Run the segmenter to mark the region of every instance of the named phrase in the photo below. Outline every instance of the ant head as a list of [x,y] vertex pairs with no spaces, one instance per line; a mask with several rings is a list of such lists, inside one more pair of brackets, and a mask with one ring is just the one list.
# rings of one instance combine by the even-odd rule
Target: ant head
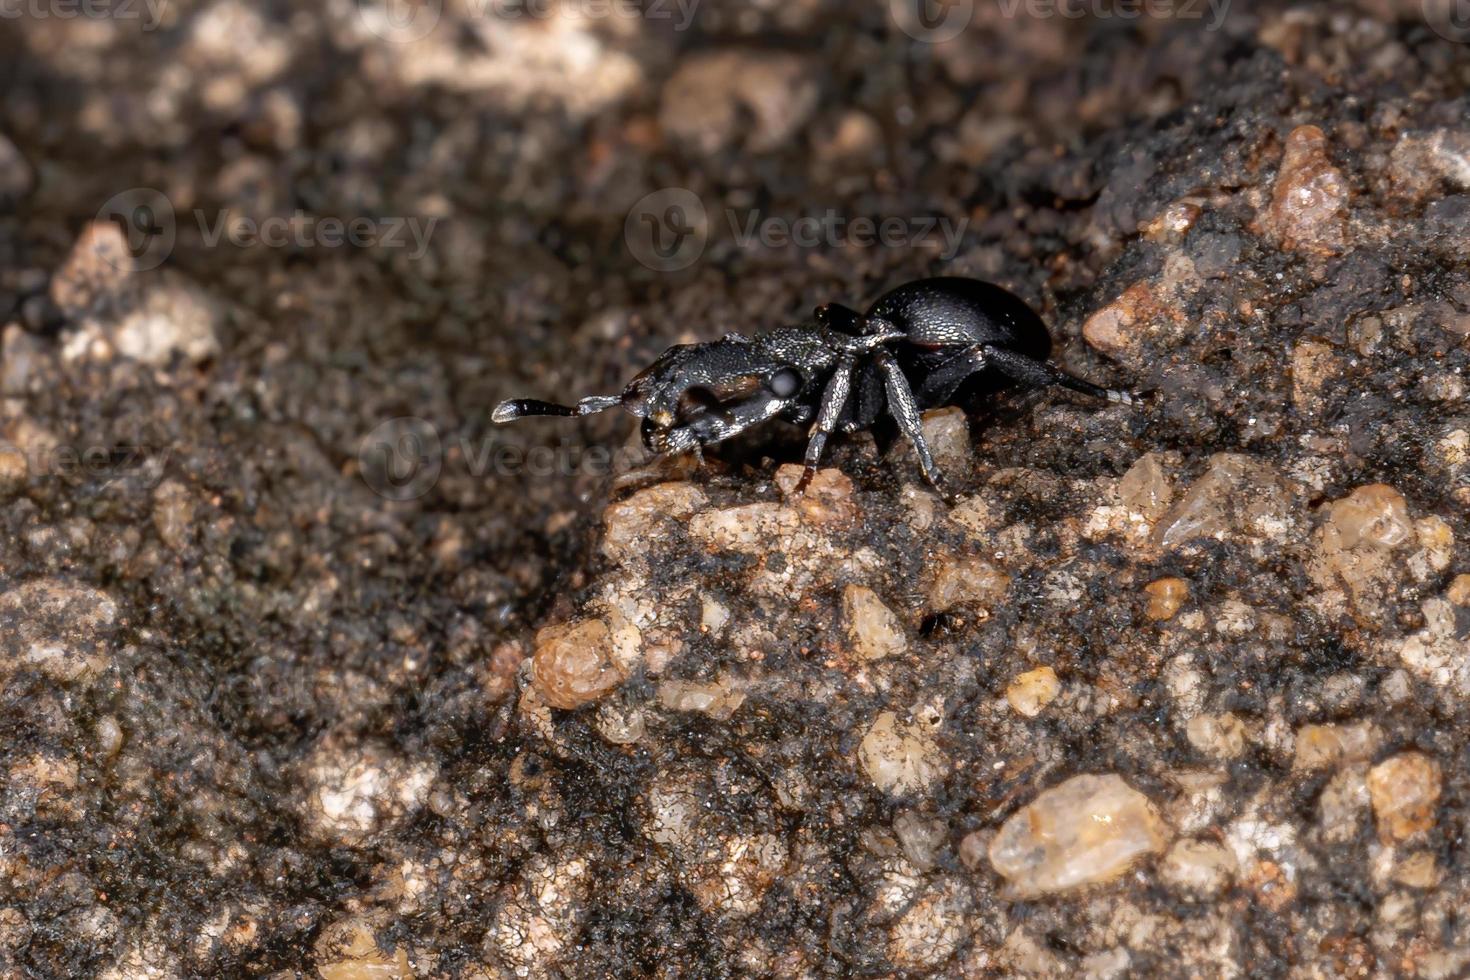
[[633,380],[622,395],[625,409],[659,427],[672,427],[702,412],[714,410],[755,397],[767,396],[785,400],[794,399],[806,385],[799,366],[772,355],[771,351],[740,338],[727,338],[712,343],[672,347]]

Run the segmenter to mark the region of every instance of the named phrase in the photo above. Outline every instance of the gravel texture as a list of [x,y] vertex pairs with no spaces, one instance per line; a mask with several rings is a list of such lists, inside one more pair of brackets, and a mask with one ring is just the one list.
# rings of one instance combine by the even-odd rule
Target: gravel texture
[[[42,4],[0,31],[0,815],[0,975],[23,977],[1281,977],[1465,976],[1470,960],[1470,406],[1470,53],[1408,0],[1199,10],[1200,18],[1035,16],[980,2],[967,32],[935,41],[887,4],[725,2],[616,14],[617,5],[444,3],[432,31],[373,2],[178,1],[69,16]],[[808,492],[794,492],[803,434],[775,426],[693,463],[642,459],[623,416],[490,427],[500,398],[611,392],[668,344],[791,322],[825,299],[860,304],[899,282],[939,272],[995,279],[1032,301],[1052,326],[1059,363],[1096,381],[1156,390],[1147,407],[1097,406],[1061,393],[987,399],[924,421],[958,500],[932,494],[888,430],[842,439]],[[874,246],[855,223],[899,218],[906,241]],[[669,244],[644,220],[673,214],[699,234]],[[815,245],[758,229],[829,219]]]

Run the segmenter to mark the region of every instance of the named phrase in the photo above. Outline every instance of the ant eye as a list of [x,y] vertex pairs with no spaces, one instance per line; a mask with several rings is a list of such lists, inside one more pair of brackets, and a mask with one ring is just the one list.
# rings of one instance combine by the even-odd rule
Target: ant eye
[[772,376],[769,382],[769,388],[777,397],[786,398],[793,396],[799,391],[802,385],[802,378],[796,371],[789,369],[782,369]]

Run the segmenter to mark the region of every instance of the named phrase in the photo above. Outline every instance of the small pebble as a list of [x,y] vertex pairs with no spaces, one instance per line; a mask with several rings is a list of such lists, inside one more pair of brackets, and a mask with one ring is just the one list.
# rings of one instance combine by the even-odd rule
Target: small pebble
[[921,793],[942,776],[947,767],[947,762],[933,737],[933,726],[922,721],[900,722],[895,712],[883,712],[877,717],[860,744],[859,757],[863,769],[881,792],[896,796]]
[[1161,880],[1170,887],[1189,896],[1202,899],[1215,896],[1228,886],[1237,870],[1237,859],[1228,847],[1214,841],[1194,839],[1181,839],[1172,846],[1161,862],[1159,871]]
[[1426,851],[1420,851],[1407,855],[1395,865],[1392,876],[1395,882],[1404,886],[1424,890],[1432,889],[1438,886],[1443,876],[1434,854]]
[[983,616],[988,616],[989,610],[1003,600],[1010,585],[1010,578],[982,558],[944,560],[937,570],[928,595],[928,609],[931,613],[944,612],[964,606]]
[[922,420],[922,430],[935,461],[943,472],[957,481],[966,479],[973,464],[970,429],[965,411],[957,407],[948,407],[924,413]]
[[1317,802],[1317,820],[1323,840],[1330,843],[1341,843],[1351,840],[1357,835],[1361,821],[1367,815],[1370,805],[1366,781],[1367,765],[1358,764],[1345,767],[1332,776],[1320,793]]
[[897,617],[871,588],[859,585],[848,585],[843,592],[843,615],[849,641],[856,656],[861,660],[870,661],[903,654],[908,648],[907,638]]
[[1329,509],[1323,545],[1326,551],[1345,550],[1361,545],[1390,550],[1412,541],[1415,535],[1414,525],[1409,516],[1405,499],[1392,487],[1380,483],[1357,488],[1347,497],[1333,502]]
[[596,716],[596,726],[602,737],[612,744],[623,745],[636,744],[646,733],[646,717],[642,710],[619,704],[609,699],[598,706]]
[[789,541],[799,526],[799,516],[794,509],[778,503],[762,501],[728,508],[704,511],[693,516],[688,522],[688,532],[696,541],[713,549],[760,556],[766,556],[773,550],[772,543]]
[[1132,956],[1127,948],[1120,946],[1090,954],[1083,958],[1079,964],[1081,980],[1128,980],[1132,963]]
[[1324,392],[1329,391],[1342,366],[1332,345],[1320,340],[1309,339],[1298,342],[1294,348],[1291,365],[1291,374],[1293,389],[1293,403],[1297,409],[1310,415],[1320,413],[1325,403]]
[[660,683],[658,694],[661,705],[672,712],[698,712],[720,721],[728,720],[743,703],[746,696],[742,687],[728,678],[718,682],[706,683],[686,680],[666,679]]
[[1268,222],[1285,249],[1329,253],[1343,246],[1345,239],[1345,221],[1349,194],[1345,177],[1331,162],[1327,137],[1318,126],[1306,125],[1295,129],[1288,136],[1270,207]]
[[574,943],[580,921],[585,912],[584,902],[594,870],[583,856],[575,854],[556,857],[538,854],[525,863],[516,882],[505,890],[509,893],[498,905],[484,941],[487,952],[504,966],[505,971],[492,971],[491,976],[543,977],[551,975],[547,968],[557,963]]
[[1150,582],[1144,589],[1149,597],[1144,614],[1150,619],[1156,621],[1167,621],[1175,616],[1189,596],[1189,585],[1185,580],[1175,577],[1167,577]]
[[[1419,556],[1404,553],[1419,542],[1418,528],[1410,516],[1405,498],[1393,488],[1379,483],[1359,487],[1346,497],[1333,501],[1325,509],[1325,518],[1315,536],[1316,549],[1306,568],[1320,591],[1319,601],[1328,612],[1353,612],[1358,620],[1376,624],[1385,621],[1398,582],[1408,574],[1424,577],[1432,574],[1434,565],[1449,563],[1449,553],[1430,548]],[[1437,530],[1427,525],[1428,538],[1443,537]]]
[[341,745],[326,737],[303,762],[303,781],[307,789],[305,811],[306,824],[318,838],[341,845],[356,846],[378,831],[400,826],[424,805],[438,772],[434,764],[409,759],[375,743],[357,746]]
[[904,912],[889,930],[888,954],[902,970],[929,972],[939,968],[952,957],[969,932],[966,919],[970,906],[969,891],[957,880],[946,877],[940,885],[926,890]]
[[111,339],[118,355],[155,367],[166,366],[177,354],[186,364],[199,365],[217,356],[220,350],[218,333],[226,318],[225,305],[211,293],[167,269],[145,292],[141,306],[124,317],[112,330]]
[[17,447],[6,442],[0,442],[0,495],[9,496],[18,492],[25,484],[30,474],[30,466],[26,454]]
[[1208,468],[1157,523],[1154,533],[1155,543],[1166,549],[1176,549],[1197,538],[1224,540],[1244,537],[1275,541],[1285,537],[1297,515],[1296,494],[1292,486],[1268,463],[1245,454],[1219,453],[1210,458]]
[[1390,154],[1388,171],[1396,191],[1415,200],[1421,200],[1441,192],[1442,183],[1461,190],[1470,189],[1470,133],[1441,128],[1427,133],[1412,133],[1402,135]]
[[750,916],[759,910],[762,898],[781,876],[789,857],[786,843],[774,834],[733,834],[718,839],[711,859],[699,861],[690,874],[690,890],[702,908],[709,913],[738,918]]
[[894,818],[893,830],[908,860],[921,871],[931,870],[937,862],[937,856],[946,836],[946,829],[943,821],[925,816],[913,810],[904,810]]
[[1151,322],[1165,316],[1162,305],[1146,283],[1137,283],[1126,290],[1117,300],[1093,313],[1083,324],[1083,337],[1089,345],[1105,354],[1122,359],[1140,349]]
[[646,554],[648,542],[664,536],[677,524],[707,506],[707,497],[701,490],[688,483],[664,483],[643,489],[609,506],[604,514],[604,532],[601,542],[602,552],[612,560],[621,562]]
[[701,612],[701,630],[712,635],[720,635],[731,616],[728,607],[712,598],[707,597],[702,601]]
[[82,230],[65,261],[52,277],[50,285],[50,298],[68,319],[80,319],[99,303],[116,295],[134,272],[136,264],[121,227],[110,221],[93,221]]
[[1267,912],[1278,913],[1289,907],[1298,897],[1300,887],[1280,863],[1272,860],[1263,859],[1248,863],[1244,874],[1240,876],[1241,884],[1251,893],[1253,900],[1261,905]]
[[1223,761],[1239,757],[1244,751],[1246,743],[1246,728],[1240,718],[1230,713],[1217,714],[1202,714],[1194,716],[1186,723],[1186,735],[1190,743],[1195,749],[1212,758]]
[[1174,495],[1173,483],[1158,454],[1149,452],[1140,457],[1121,478],[1119,485],[1119,496],[1124,507],[1141,517],[1145,522],[1152,524],[1166,513]]
[[0,207],[11,207],[29,193],[34,185],[34,170],[17,148],[4,134],[0,134]]
[[1164,850],[1171,832],[1147,797],[1132,788],[1118,775],[1079,775],[1039,794],[1037,798],[1007,819],[990,845],[989,856],[994,869],[1009,881],[1012,891],[1020,898],[1062,892],[1118,877],[1141,858]]
[[814,149],[819,157],[828,161],[865,161],[882,147],[883,129],[872,115],[856,110],[847,110],[840,118],[830,140],[816,145]]
[[79,769],[76,759],[38,753],[11,762],[9,769],[10,780],[18,787],[24,787],[37,793],[42,797],[65,797],[78,787]]
[[537,634],[532,676],[537,693],[549,706],[571,710],[602,698],[622,684],[624,677],[613,656],[613,638],[606,622],[599,619],[588,619],[544,628]]
[[389,943],[387,951],[379,947],[378,934],[385,922],[367,914],[338,920],[324,928],[314,947],[317,969],[322,980],[410,980],[413,976],[406,949]]
[[1300,771],[1328,768],[1344,762],[1362,761],[1371,758],[1378,746],[1379,733],[1371,722],[1352,724],[1305,724],[1296,732],[1293,768]]
[[110,715],[104,715],[97,720],[94,731],[97,742],[97,750],[100,757],[104,759],[110,759],[116,756],[123,746],[124,734],[116,718]]
[[1411,751],[1396,755],[1376,765],[1368,773],[1367,784],[1380,836],[1384,842],[1402,841],[1434,827],[1438,802],[1442,791],[1442,772],[1438,762],[1423,753]]
[[34,334],[23,329],[17,324],[9,324],[0,333],[0,393],[8,397],[22,397],[29,393],[33,382],[44,375],[44,369],[51,354],[50,346]]
[[154,490],[153,524],[163,542],[173,551],[180,552],[186,548],[192,535],[195,515],[195,504],[192,496],[184,485],[175,479],[167,479]]
[[781,147],[805,124],[817,105],[820,87],[807,59],[792,53],[726,48],[698,52],[682,59],[663,87],[659,117],[660,128],[673,139],[709,156],[741,139],[749,152],[761,153]]
[[109,595],[87,586],[58,579],[40,579],[21,584],[0,595],[0,677],[18,668],[36,669],[59,683],[73,683],[94,680],[104,671],[112,660],[111,638],[118,615],[117,604]]
[[1049,666],[1043,666],[1017,675],[1006,688],[1006,697],[1013,710],[1026,718],[1034,718],[1049,704],[1056,698],[1060,691],[1060,683],[1054,670]]
[[840,526],[851,522],[856,514],[856,504],[853,498],[854,486],[850,478],[838,468],[820,469],[803,492],[797,493],[796,488],[804,472],[804,467],[786,463],[777,469],[775,481],[789,505],[803,523],[819,526]]

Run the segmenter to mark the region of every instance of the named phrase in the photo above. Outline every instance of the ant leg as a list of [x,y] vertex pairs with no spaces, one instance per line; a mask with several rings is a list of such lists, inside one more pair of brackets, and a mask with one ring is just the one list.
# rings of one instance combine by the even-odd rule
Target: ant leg
[[941,404],[948,399],[965,379],[989,366],[986,355],[979,348],[969,348],[940,365],[925,378],[918,394],[920,403],[933,406]]
[[790,400],[766,395],[752,398],[728,408],[724,412],[703,414],[682,425],[665,428],[654,428],[645,436],[645,442],[652,451],[662,454],[685,452],[728,439],[751,427],[775,417],[790,406]]
[[1015,381],[1033,387],[1056,385],[1114,403],[1139,406],[1144,400],[1144,396],[1137,393],[1105,388],[1075,377],[1049,363],[1032,359],[1010,350],[987,344],[981,346],[980,351],[987,362]]
[[920,415],[912,390],[898,363],[888,351],[880,349],[873,355],[883,373],[888,399],[889,410],[903,435],[912,443],[918,456],[921,469],[927,481],[947,500],[951,497],[937,468],[922,431]]
[[853,360],[845,356],[839,362],[823,393],[819,415],[812,429],[805,455],[805,465],[803,473],[796,486],[796,492],[801,493],[809,486],[817,471],[824,448],[830,434],[834,431],[850,397],[852,386]]
[[831,303],[817,308],[814,314],[817,323],[826,333],[828,341],[838,350],[849,354],[865,353],[887,342],[903,339],[905,335],[897,326],[886,320],[868,317],[840,304]]
[[850,433],[870,427],[885,410],[886,398],[883,381],[876,373],[865,366],[863,370],[854,372],[852,392],[849,402],[850,411],[844,413],[844,418],[837,430],[844,433]]
[[862,317],[861,329],[863,336],[868,338],[901,339],[907,335],[898,325],[889,320],[869,315]]
[[706,388],[696,386],[691,388],[686,392],[684,397],[704,412],[711,413],[728,420],[728,414],[725,410],[723,403],[719,401],[713,392]]
[[512,399],[501,402],[492,413],[492,421],[499,424],[507,423],[521,418],[533,416],[578,417],[605,411],[621,404],[622,396],[590,396],[580,400],[575,406],[566,406],[534,399]]

